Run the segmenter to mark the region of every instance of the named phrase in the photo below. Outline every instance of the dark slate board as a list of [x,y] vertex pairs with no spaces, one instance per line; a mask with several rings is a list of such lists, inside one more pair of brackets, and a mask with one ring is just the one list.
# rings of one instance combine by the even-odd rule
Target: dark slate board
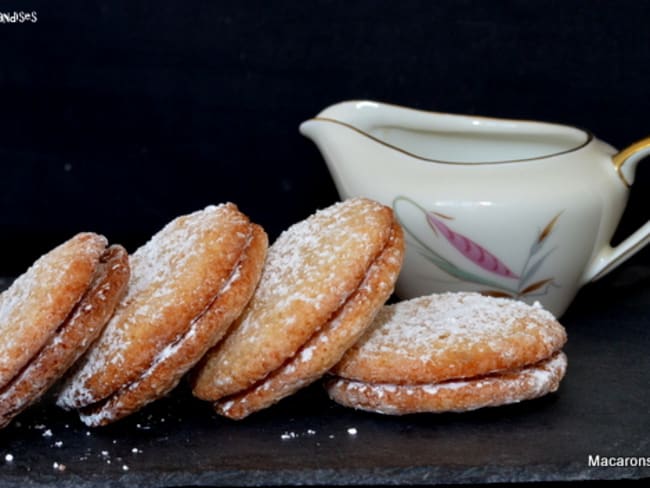
[[[345,409],[330,402],[317,384],[265,411],[237,423],[217,417],[207,405],[193,399],[184,388],[115,426],[89,431],[71,414],[59,411],[48,397],[0,433],[0,485],[21,487],[55,485],[60,487],[127,486],[153,487],[188,485],[215,486],[311,485],[373,485],[637,479],[650,477],[650,467],[589,467],[588,455],[650,457],[650,267],[628,265],[599,283],[588,285],[562,320],[568,330],[569,371],[558,392],[544,398],[515,405],[460,414],[388,417]],[[356,428],[356,436],[347,431]]]

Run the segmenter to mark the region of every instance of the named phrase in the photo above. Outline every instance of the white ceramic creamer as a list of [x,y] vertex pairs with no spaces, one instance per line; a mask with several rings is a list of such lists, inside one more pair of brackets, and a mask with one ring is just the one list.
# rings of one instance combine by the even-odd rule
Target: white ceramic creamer
[[609,243],[622,215],[638,161],[650,153],[650,137],[620,152],[585,131],[565,125],[427,112],[370,101],[348,101],[331,106],[300,126],[300,132],[314,141],[324,157],[341,198],[367,196],[392,207],[407,237],[407,254],[396,292],[404,299],[436,292],[470,290],[532,302],[537,300],[557,316],[562,315],[581,286],[606,274],[647,244],[650,239],[650,221],[614,248]]

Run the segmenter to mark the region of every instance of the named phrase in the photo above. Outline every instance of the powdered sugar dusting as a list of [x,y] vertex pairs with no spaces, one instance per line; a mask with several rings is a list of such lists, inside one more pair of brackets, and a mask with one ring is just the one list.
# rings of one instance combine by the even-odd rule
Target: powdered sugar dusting
[[[223,256],[225,252],[215,252],[223,246],[224,236],[231,234],[230,230],[248,224],[248,220],[231,204],[221,204],[174,219],[130,257],[131,277],[127,293],[99,339],[84,360],[82,366],[61,393],[59,404],[77,407],[102,400],[87,389],[87,381],[98,376],[107,376],[106,367],[111,366],[115,372],[124,371],[125,375],[137,377],[142,371],[135,371],[132,359],[126,364],[126,356],[135,342],[140,343],[144,351],[137,357],[144,368],[151,364],[156,356],[164,352],[167,345],[186,330],[191,320],[204,309],[223,283],[218,275],[206,272],[204,259],[222,259],[226,257],[235,262],[241,249],[241,243],[235,247],[237,254]],[[106,377],[103,381],[113,381],[121,384],[122,380]],[[180,313],[179,304],[187,304]]]
[[475,293],[446,293],[446,294],[426,296],[386,306],[379,312],[371,332],[363,338],[361,348],[366,352],[393,352],[398,355],[411,356],[417,355],[423,361],[429,360],[433,349],[432,344],[445,343],[445,349],[454,348],[453,344],[461,342],[463,347],[471,346],[487,349],[497,348],[493,344],[511,335],[520,321],[525,321],[527,328],[544,331],[541,323],[555,322],[553,315],[540,307],[530,306],[522,302],[507,299],[486,297]]
[[[31,357],[46,341],[80,298],[91,280],[95,266],[107,243],[105,237],[90,233],[80,233],[38,259],[26,272],[15,280],[9,289],[0,294],[0,336],[2,340],[0,347],[0,387],[4,385]],[[23,340],[24,336],[29,338],[27,343]]]
[[[541,360],[560,348],[566,340],[566,333],[550,312],[539,306],[531,306],[516,300],[488,297],[475,293],[446,293],[421,297],[386,306],[380,311],[370,329],[347,354],[335,370],[337,374],[349,378],[385,382],[421,382],[438,381],[517,367]],[[390,365],[398,365],[404,377],[398,377]]]
[[[205,352],[224,331],[224,326],[228,326],[245,305],[246,299],[252,293],[255,282],[248,279],[254,269],[256,276],[262,266],[262,259],[255,259],[255,253],[251,254],[250,249],[254,243],[255,248],[266,247],[266,235],[258,233],[254,227],[250,226],[251,231],[247,234],[242,233],[240,237],[247,239],[239,260],[217,295],[204,311],[193,319],[187,331],[161,350],[154,359],[151,365],[134,381],[124,385],[105,401],[81,411],[81,420],[89,426],[97,426],[114,421],[164,395],[176,386],[184,374],[203,356]],[[230,292],[239,295],[242,288],[238,284],[243,278],[246,282],[241,285],[249,288],[243,297],[235,299],[236,303],[230,300]]]
[[[302,344],[343,304],[358,285],[370,264],[382,249],[390,232],[393,217],[384,206],[366,199],[351,199],[333,205],[294,225],[282,233],[269,249],[264,270],[254,297],[229,336],[210,359],[209,388],[220,390],[221,395],[232,394],[250,385],[281,365],[288,358],[294,355]],[[244,356],[249,357],[249,361],[241,361]]]
[[[269,301],[277,304],[278,308],[289,306],[295,301],[309,303],[318,309],[329,294],[328,286],[336,287],[345,264],[359,261],[360,253],[370,253],[362,266],[366,268],[370,261],[378,251],[384,239],[378,240],[378,232],[387,228],[379,211],[380,206],[363,199],[355,199],[344,202],[340,202],[317,212],[311,217],[294,225],[282,233],[269,249],[266,265],[255,301]],[[342,304],[347,296],[343,296],[337,305]]]

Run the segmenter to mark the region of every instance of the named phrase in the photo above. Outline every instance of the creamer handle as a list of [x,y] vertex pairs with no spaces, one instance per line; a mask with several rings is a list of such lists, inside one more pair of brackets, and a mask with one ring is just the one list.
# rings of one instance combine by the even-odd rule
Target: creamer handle
[[647,137],[631,145],[613,156],[612,161],[620,178],[627,186],[631,186],[633,184],[637,163],[650,154],[650,137]]
[[[616,247],[606,247],[586,271],[584,282],[597,280],[614,269],[644,247],[650,240],[650,221],[647,222]],[[630,146],[613,156],[612,160],[618,175],[627,186],[631,186],[634,181],[635,172],[638,162],[650,154],[650,136]]]

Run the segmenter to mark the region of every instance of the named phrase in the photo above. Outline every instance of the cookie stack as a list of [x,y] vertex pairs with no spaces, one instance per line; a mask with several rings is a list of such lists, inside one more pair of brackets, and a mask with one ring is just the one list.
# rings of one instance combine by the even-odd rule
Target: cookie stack
[[269,248],[265,231],[229,202],[176,218],[130,256],[119,245],[108,246],[105,237],[90,233],[80,234],[43,256],[0,297],[0,428],[61,379],[57,405],[77,410],[86,426],[101,426],[117,421],[170,392],[186,376],[196,397],[211,402],[220,415],[239,420],[272,404],[326,375],[326,390],[335,401],[354,408],[394,414],[464,410],[528,399],[555,390],[564,374],[567,358],[559,351],[567,338],[563,328],[547,311],[515,301],[464,294],[435,295],[392,305],[383,305],[392,294],[404,255],[404,235],[390,208],[368,199],[356,198],[333,204],[285,230]]

